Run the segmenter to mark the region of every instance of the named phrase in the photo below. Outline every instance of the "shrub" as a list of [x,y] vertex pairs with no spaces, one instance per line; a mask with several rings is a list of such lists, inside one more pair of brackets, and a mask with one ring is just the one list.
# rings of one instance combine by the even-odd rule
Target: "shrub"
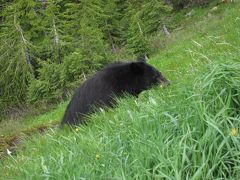
[[102,64],[93,62],[95,61],[86,60],[80,52],[74,52],[69,55],[65,57],[62,64],[58,64],[49,60],[47,61],[40,61],[40,67],[38,71],[38,77],[31,79],[28,89],[28,102],[32,103],[40,100],[44,101],[51,102],[57,101],[63,99],[68,96],[70,92],[78,86],[82,80],[86,78],[84,74],[90,74],[94,70],[98,68]]
[[77,80],[78,79],[80,79],[83,73],[86,74],[90,73],[94,68],[89,67],[89,63],[90,64],[88,61],[84,60],[82,54],[77,52],[75,52],[69,55],[64,58],[63,66],[64,76],[65,81],[69,82],[73,82]]
[[31,79],[28,89],[28,101],[31,102],[31,103],[42,99],[47,101],[51,101],[59,99],[62,95],[63,89],[65,83],[63,73],[63,69],[61,64],[57,64],[53,62],[49,61],[42,61],[40,62],[41,68],[39,68],[39,77],[36,79]]

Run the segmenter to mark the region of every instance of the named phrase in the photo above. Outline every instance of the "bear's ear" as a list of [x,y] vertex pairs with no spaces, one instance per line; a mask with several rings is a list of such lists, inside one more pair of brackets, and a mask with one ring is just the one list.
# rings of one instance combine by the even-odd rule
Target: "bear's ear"
[[137,59],[137,61],[142,62],[146,62],[146,60],[145,56],[138,56]]
[[143,62],[132,62],[130,65],[130,67],[131,71],[135,73],[136,74],[143,75],[144,73],[144,69],[145,63]]
[[137,61],[145,62],[146,63],[148,59],[147,55],[145,54],[141,54],[143,55],[139,55],[137,58]]

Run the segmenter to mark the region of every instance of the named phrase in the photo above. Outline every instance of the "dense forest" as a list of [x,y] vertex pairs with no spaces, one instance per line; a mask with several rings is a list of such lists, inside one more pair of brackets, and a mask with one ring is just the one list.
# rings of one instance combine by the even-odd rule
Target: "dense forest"
[[211,0],[156,0],[152,1],[142,0],[35,0],[0,0],[0,65],[0,108],[1,112],[6,112],[11,107],[17,107],[38,102],[54,103],[66,98],[73,89],[89,74],[103,65],[112,61],[124,59],[129,59],[145,55],[150,56],[154,51],[152,40],[156,33],[164,31],[168,33],[174,26],[168,25],[168,20],[172,11],[181,9],[187,6],[198,5],[203,6]]

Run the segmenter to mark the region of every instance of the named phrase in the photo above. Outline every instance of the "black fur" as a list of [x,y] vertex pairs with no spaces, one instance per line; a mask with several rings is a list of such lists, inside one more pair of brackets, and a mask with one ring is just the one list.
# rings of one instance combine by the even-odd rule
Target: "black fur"
[[85,121],[84,115],[85,116],[95,111],[93,107],[98,107],[111,106],[115,103],[113,98],[121,96],[123,93],[127,93],[136,96],[142,91],[150,88],[151,86],[159,84],[168,84],[169,82],[162,76],[160,72],[153,67],[144,62],[132,62],[130,63],[120,63],[112,64],[99,71],[91,78],[86,81],[77,89],[66,110],[64,116],[62,120],[62,124],[66,123],[72,125],[83,124]]

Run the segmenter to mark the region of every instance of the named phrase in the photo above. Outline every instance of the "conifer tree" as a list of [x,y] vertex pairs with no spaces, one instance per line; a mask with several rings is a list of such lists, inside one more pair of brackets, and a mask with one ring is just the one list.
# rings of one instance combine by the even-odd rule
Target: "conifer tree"
[[143,23],[143,24],[145,31],[146,34],[150,34],[160,30],[161,27],[162,29],[161,24],[162,24],[164,20],[163,17],[168,13],[171,11],[171,7],[165,4],[163,0],[156,0],[154,1],[150,1],[144,4],[140,10],[139,11],[139,15]]
[[63,18],[67,20],[68,22],[64,29],[64,33],[66,33],[65,39],[67,43],[75,45],[71,48],[71,52],[76,50],[83,55],[82,56],[85,60],[89,62],[89,65],[96,65],[102,62],[106,58],[107,46],[106,42],[104,40],[104,35],[102,29],[100,28],[104,14],[99,0],[84,0],[79,3],[67,3]]
[[[37,43],[39,43],[37,46],[42,52],[45,57],[41,57],[44,59],[49,59],[53,62],[60,64],[63,60],[63,54],[64,54],[62,46],[63,42],[62,43],[61,24],[62,22],[60,18],[60,8],[61,10],[60,2],[62,1],[56,1],[50,0],[41,4],[42,8],[40,10],[41,15],[42,13],[41,21],[42,31],[43,37],[39,37],[37,38],[41,40]],[[48,56],[45,56],[46,52],[48,52]],[[39,28],[39,26],[36,27]]]
[[132,0],[128,7],[128,17],[130,20],[129,29],[127,35],[127,43],[129,48],[132,49],[133,53],[138,56],[143,56],[147,54],[149,54],[150,49],[149,48],[148,36],[160,29],[160,25],[161,25],[163,16],[171,10],[164,2],[163,0],[147,1],[148,2],[142,1],[136,1]]
[[141,22],[139,18],[134,17],[133,19],[132,17],[132,22],[128,31],[127,45],[132,51],[136,56],[144,56],[148,54],[149,52],[149,43],[147,37],[144,32],[143,27]]
[[4,11],[2,15],[4,19],[4,23],[2,24],[0,40],[0,72],[1,70],[0,79],[1,95],[1,99],[4,103],[17,104],[25,100],[26,92],[28,81],[30,77],[34,76],[34,70],[32,65],[31,56],[30,52],[32,47],[30,42],[28,40],[26,31],[29,27],[29,25],[25,18],[30,18],[30,19],[34,17],[34,13],[31,8],[34,6],[34,2],[30,0],[26,1],[19,0],[17,3],[13,3],[8,6]]
[[112,51],[114,52],[122,45],[124,41],[123,38],[124,30],[126,22],[123,21],[125,14],[126,1],[118,0],[113,1],[111,0],[101,0],[102,4],[101,5],[104,12],[101,28],[104,34],[104,36],[107,41],[111,46]]

